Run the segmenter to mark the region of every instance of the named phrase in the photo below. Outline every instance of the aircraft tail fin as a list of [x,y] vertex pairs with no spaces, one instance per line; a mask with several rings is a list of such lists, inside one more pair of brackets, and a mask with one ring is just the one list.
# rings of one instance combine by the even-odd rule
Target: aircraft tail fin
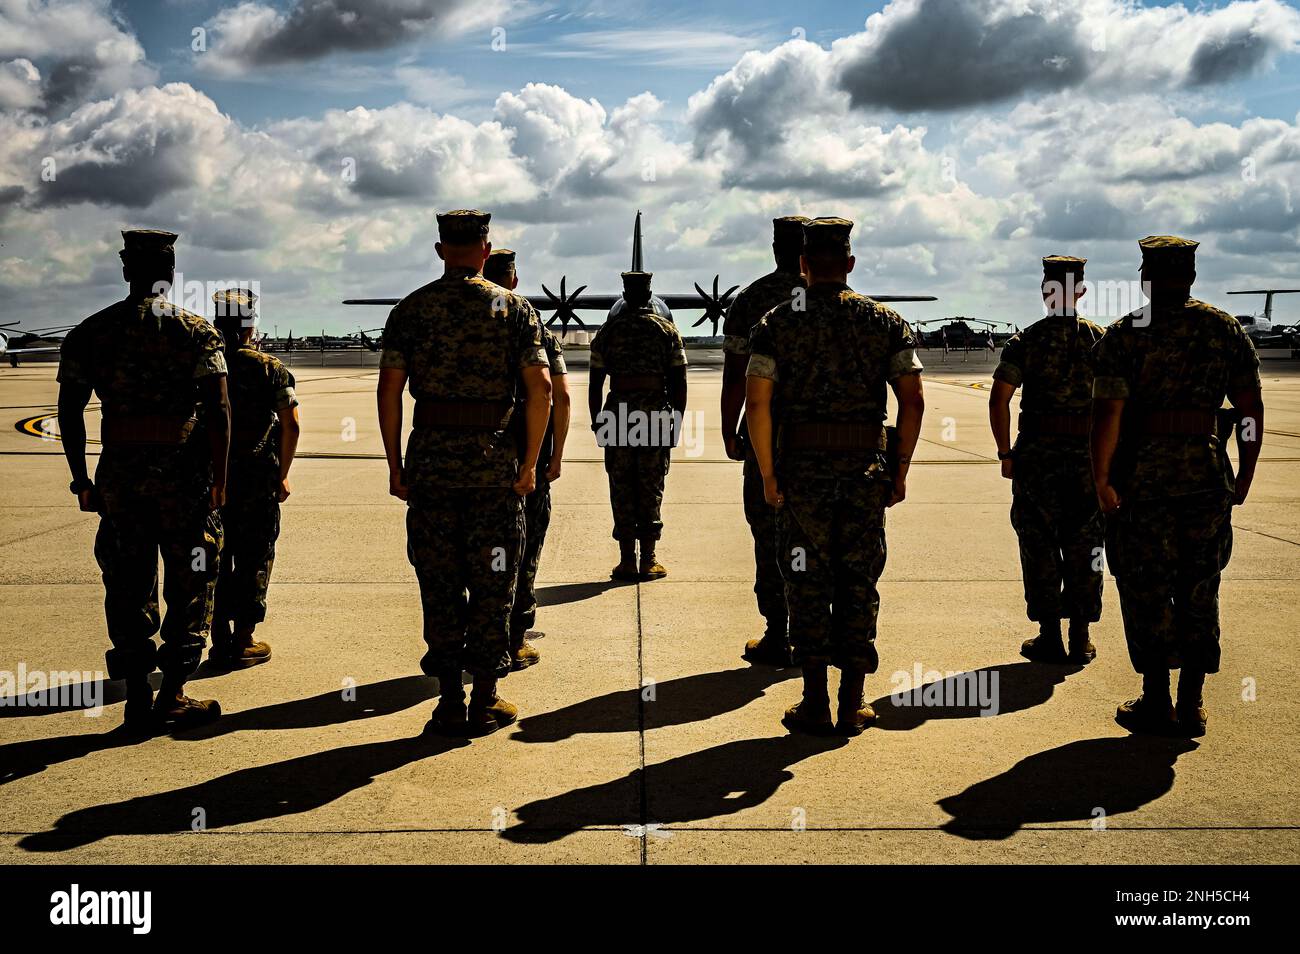
[[633,272],[640,272],[644,271],[643,264],[642,243],[641,222],[641,212],[637,210],[634,228],[631,270]]

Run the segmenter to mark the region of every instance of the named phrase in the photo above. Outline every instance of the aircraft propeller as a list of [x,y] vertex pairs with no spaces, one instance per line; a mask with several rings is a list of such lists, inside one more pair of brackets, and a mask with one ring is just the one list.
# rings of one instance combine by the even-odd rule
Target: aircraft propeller
[[566,276],[562,276],[559,296],[555,295],[544,283],[542,289],[554,307],[553,315],[544,323],[546,327],[551,327],[559,320],[562,335],[567,332],[570,321],[574,322],[581,330],[588,331],[588,327],[578,316],[575,309],[577,301],[582,292],[586,289],[586,285],[579,286],[572,294],[566,294]]
[[717,336],[719,323],[724,317],[726,310],[726,303],[737,290],[740,285],[734,285],[723,294],[719,295],[720,276],[715,274],[711,296],[700,287],[698,283],[694,283],[694,288],[704,303],[704,313],[691,327],[698,327],[706,321],[711,321],[712,325],[713,335]]

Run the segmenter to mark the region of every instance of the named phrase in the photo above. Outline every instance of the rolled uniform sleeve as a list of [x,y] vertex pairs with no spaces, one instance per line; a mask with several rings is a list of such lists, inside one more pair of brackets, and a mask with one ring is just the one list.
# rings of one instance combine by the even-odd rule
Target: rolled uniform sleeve
[[776,350],[771,327],[765,318],[753,327],[748,342],[749,361],[746,371],[747,376],[763,378],[774,382],[779,380],[776,361]]
[[199,354],[194,368],[193,377],[199,379],[215,375],[224,375],[228,373],[227,364],[220,334],[210,328],[196,338],[199,349]]
[[379,365],[381,369],[407,370],[406,343],[402,331],[404,323],[400,307],[394,307],[387,320],[383,332],[383,348]]
[[518,336],[516,342],[516,355],[519,368],[536,367],[549,367],[550,363],[542,339],[542,329],[535,310],[525,299],[517,298],[520,318]]
[[591,341],[589,347],[589,369],[603,371],[605,367],[604,350],[607,324],[599,329]]
[[296,381],[293,374],[281,364],[274,372],[272,378],[274,410],[278,412],[285,411],[299,405],[295,391]]
[[688,364],[684,345],[684,341],[678,331],[673,327],[670,343],[670,351],[668,363],[669,367],[675,368],[680,367],[684,367]]
[[923,372],[923,365],[917,352],[917,342],[913,331],[906,321],[896,313],[888,311],[892,318],[891,344],[887,376],[887,381],[893,381],[905,375]]
[[76,327],[65,336],[60,350],[59,363],[56,379],[61,384],[93,386],[90,365],[78,331]]
[[546,329],[542,329],[543,343],[547,354],[551,376],[554,377],[567,374],[567,366],[563,352],[563,344],[555,334]]
[[742,291],[732,302],[728,309],[723,325],[723,353],[745,356],[749,354],[749,309],[747,305],[747,295]]
[[999,363],[995,369],[992,376],[995,381],[1001,381],[1015,388],[1023,384],[1024,376],[1024,345],[1021,336],[1017,334],[1013,336],[1004,344]]
[[1236,391],[1248,389],[1258,389],[1262,387],[1259,371],[1260,361],[1254,345],[1249,336],[1239,325],[1234,330],[1235,350],[1229,371],[1228,382],[1229,389]]
[[1130,398],[1131,390],[1126,342],[1123,325],[1118,322],[1108,327],[1091,351],[1094,374],[1092,395],[1094,399],[1111,400],[1124,400]]

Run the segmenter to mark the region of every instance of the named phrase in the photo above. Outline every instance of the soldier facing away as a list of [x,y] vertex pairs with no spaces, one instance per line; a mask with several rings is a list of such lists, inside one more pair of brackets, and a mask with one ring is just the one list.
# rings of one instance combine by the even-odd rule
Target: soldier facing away
[[249,290],[236,288],[214,293],[215,325],[224,338],[232,421],[226,501],[221,510],[224,540],[215,599],[215,623],[209,663],[222,669],[245,668],[270,660],[270,645],[254,638],[256,627],[266,618],[268,590],[280,528],[280,506],[291,494],[288,478],[299,438],[300,428],[294,376],[277,357],[257,350],[251,341],[258,322],[257,296]]
[[803,227],[809,220],[803,216],[786,216],[773,219],[773,252],[777,268],[745,287],[730,304],[724,326],[724,362],[721,407],[722,428],[727,456],[733,460],[743,461],[743,508],[754,540],[755,570],[754,593],[766,626],[763,638],[747,641],[742,657],[751,662],[782,666],[790,664],[788,621],[783,582],[776,553],[776,511],[765,501],[762,476],[748,438],[747,426],[740,420],[745,394],[745,382],[751,329],[764,315],[806,286],[799,265],[803,247]]
[[[1255,346],[1232,315],[1191,297],[1197,242],[1173,236],[1150,236],[1140,241],[1143,280],[1150,304],[1110,325],[1095,348],[1094,406],[1091,445],[1094,478],[1106,525],[1108,559],[1117,584],[1130,659],[1142,679],[1142,696],[1118,706],[1116,722],[1133,732],[1204,734],[1207,717],[1202,698],[1204,677],[1220,667],[1219,583],[1232,551],[1231,509],[1246,501],[1262,445],[1264,412]],[[1238,415],[1239,470],[1234,477],[1226,449],[1232,418]],[[1176,707],[1170,697],[1170,670],[1180,668]],[[1221,410],[1226,396],[1236,413]]]
[[[855,262],[849,247],[850,220],[818,217],[806,225],[802,269],[808,281],[806,296],[777,306],[760,321],[752,333],[747,378],[749,428],[768,503],[777,508],[778,552],[785,588],[794,663],[803,667],[803,699],[785,712],[784,725],[795,731],[824,734],[833,730],[827,684],[827,666],[841,669],[836,728],[846,734],[858,734],[876,718],[863,695],[865,676],[879,667],[875,643],[879,598],[877,584],[886,560],[885,509],[904,500],[911,456],[919,436],[924,404],[915,336],[906,322],[893,310],[848,288],[847,277]],[[890,449],[885,427],[888,385],[898,400],[896,451]]]
[[[537,615],[536,578],[552,509],[550,485],[561,476],[562,458],[571,418],[571,400],[567,382],[567,368],[560,339],[544,326],[541,333],[552,383],[552,412],[543,440],[536,470],[536,489],[524,499],[525,537],[510,624],[510,649],[513,669],[521,670],[539,661],[541,655],[531,641],[544,635],[532,629]],[[483,275],[487,280],[512,291],[517,288],[516,252],[509,249],[494,249],[484,264]],[[524,412],[522,405],[517,405],[515,412],[522,420]]]
[[[627,272],[622,274],[626,307],[599,329],[590,346],[589,409],[598,444],[603,447],[614,523],[613,535],[620,547],[620,560],[611,573],[612,579],[628,581],[660,579],[668,573],[656,556],[656,547],[662,533],[661,507],[671,450],[678,438],[687,399],[686,358],[682,337],[671,320],[656,313],[651,302],[651,273]],[[610,385],[609,397],[601,406],[606,377]]]
[[[1092,479],[1088,443],[1092,388],[1091,349],[1103,332],[1099,326],[1077,315],[1076,305],[1085,292],[1083,282],[1085,259],[1055,255],[1044,258],[1042,292],[1048,314],[1005,343],[990,392],[989,414],[1003,477],[1013,480],[1011,521],[1018,537],[1028,619],[1039,624],[1039,634],[1023,643],[1022,654],[1033,661],[1087,664],[1097,655],[1089,637],[1089,624],[1101,619],[1104,528]],[[1018,387],[1023,387],[1015,446],[1010,444],[1010,401]],[[1068,648],[1063,644],[1060,620],[1069,619]]]
[[[444,276],[411,293],[394,307],[385,326],[377,397],[380,426],[390,472],[390,493],[407,503],[408,554],[420,585],[427,650],[421,662],[423,672],[439,678],[441,697],[429,727],[445,734],[484,735],[517,720],[517,707],[498,696],[497,681],[511,671],[509,627],[523,544],[523,499],[535,489],[537,461],[551,406],[551,384],[537,316],[527,300],[483,278],[480,271],[490,252],[488,213],[459,210],[438,215],[440,241],[435,248],[445,264]],[[414,428],[402,459],[402,392],[408,382],[415,401]],[[520,452],[511,423],[519,385],[526,391],[524,450]],[[468,710],[461,682],[465,669],[474,677]]]
[[[174,233],[156,230],[123,231],[122,273],[130,288],[127,298],[83,320],[64,340],[58,374],[60,432],[81,511],[100,513],[94,553],[103,574],[107,628],[112,646],[106,657],[109,677],[126,681],[125,723],[134,732],[165,725],[188,727],[216,720],[221,710],[216,700],[193,700],[184,694],[185,682],[198,666],[211,625],[222,532],[217,511],[224,501],[230,421],[226,384],[226,364],[220,337],[208,321],[169,302],[166,296],[175,278]],[[84,413],[93,390],[102,403],[102,451],[93,483],[87,473]],[[160,619],[158,596],[158,560],[161,553],[166,614]],[[156,667],[163,673],[156,701],[149,678]],[[161,632],[160,649],[151,637]]]

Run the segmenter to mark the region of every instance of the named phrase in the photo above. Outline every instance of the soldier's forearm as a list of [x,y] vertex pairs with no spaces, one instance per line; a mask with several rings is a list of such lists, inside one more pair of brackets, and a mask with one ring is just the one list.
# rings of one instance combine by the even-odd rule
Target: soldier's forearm
[[720,406],[722,430],[724,437],[733,435],[737,432],[739,421],[745,402],[745,392],[744,357],[728,353],[724,357],[723,383]]
[[80,391],[73,393],[72,387],[64,385],[60,390],[57,416],[63,452],[73,479],[77,481],[88,479],[88,473],[85,453],[86,443],[86,431],[84,413],[90,395],[88,389],[83,395]]
[[526,423],[526,446],[521,466],[524,470],[535,468],[540,454],[540,449],[551,413],[551,396],[549,388],[530,389],[525,405]]
[[1094,483],[1099,487],[1109,486],[1111,469],[1114,455],[1119,443],[1122,402],[1094,400],[1094,404],[1090,434],[1090,451]]
[[301,430],[296,407],[280,416],[280,433],[279,450],[280,470],[279,477],[281,481],[287,479],[296,451],[300,437]]
[[991,402],[989,408],[990,425],[997,449],[1000,454],[1008,453],[1011,447],[1010,428],[1010,410],[1009,405],[998,402]]
[[381,373],[379,386],[377,392],[377,408],[381,437],[390,473],[399,473],[402,467],[401,438],[403,419],[402,389],[405,383],[405,376],[399,377],[390,369],[383,369]]

